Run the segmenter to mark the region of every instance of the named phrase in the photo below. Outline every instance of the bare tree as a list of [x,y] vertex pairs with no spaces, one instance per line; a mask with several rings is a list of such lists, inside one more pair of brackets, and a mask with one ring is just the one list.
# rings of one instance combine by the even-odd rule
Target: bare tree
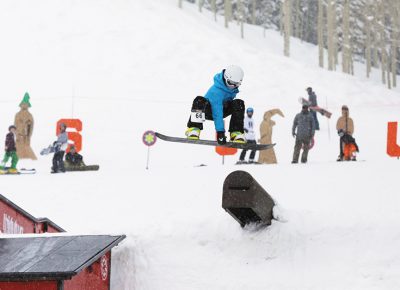
[[385,29],[384,25],[385,19],[385,15],[384,2],[381,0],[377,0],[376,3],[378,6],[378,20],[377,22],[379,34],[379,39],[381,58],[381,67],[382,83],[386,85],[386,80],[387,60],[388,62],[386,47]]
[[373,15],[372,26],[372,35],[371,33],[373,39],[372,56],[372,63],[374,67],[379,68],[379,58],[378,54],[379,50],[379,27],[378,23],[379,13],[378,8],[379,4],[377,1],[373,1],[373,3],[371,7],[373,11],[372,10]]
[[372,5],[369,3],[364,7],[364,11],[365,21],[364,19],[365,24],[364,28],[366,37],[365,38],[365,48],[366,68],[366,74],[368,78],[370,77],[371,69],[372,58],[371,57],[371,20],[372,18],[371,13],[371,9]]
[[227,28],[229,27],[229,23],[231,19],[232,9],[232,7],[231,0],[224,0],[224,6],[225,22],[225,27]]
[[323,0],[318,0],[318,25],[317,23],[318,29],[318,37],[319,57],[319,66],[323,68],[324,66],[324,37],[323,33],[324,29],[324,12],[323,8],[324,8]]
[[217,21],[217,11],[216,0],[211,0],[211,8],[214,15],[214,20]]
[[239,18],[238,20],[240,23],[241,38],[243,39],[244,37],[244,21],[245,17],[244,6],[243,0],[238,0],[239,12]]
[[337,1],[335,0],[333,5],[333,9],[334,13],[332,17],[332,24],[335,29],[335,32],[333,37],[333,41],[334,59],[334,70],[336,70],[336,66],[339,64],[339,60],[338,53],[339,55],[338,42],[338,35],[336,29],[337,31]]
[[284,55],[288,57],[290,56],[290,46],[291,26],[291,0],[284,0],[283,7],[283,11],[284,39]]
[[397,65],[398,67],[397,58],[398,58],[397,51],[399,46],[400,28],[400,5],[399,1],[395,0],[391,0],[390,2],[391,10],[391,21],[392,25],[391,30],[391,43],[392,41],[391,50],[391,65],[392,79],[392,83],[393,87],[397,87]]
[[327,25],[328,31],[327,35],[328,55],[328,70],[334,70],[335,64],[335,44],[336,28],[334,25],[334,19],[336,15],[334,8],[334,4],[333,0],[328,0],[327,11]]
[[257,1],[256,0],[252,0],[251,5],[251,22],[254,26],[256,23],[256,5]]
[[300,1],[302,0],[294,0],[294,23],[293,36],[297,38],[301,38],[301,27],[302,15],[300,7]]
[[280,6],[279,6],[280,8],[279,13],[280,15],[279,20],[280,18],[279,28],[280,34],[283,35],[284,33],[284,10],[285,5],[283,1],[286,1],[284,0],[280,1],[279,2]]
[[342,71],[345,73],[351,73],[351,54],[350,33],[350,0],[344,0],[343,13],[343,28],[342,26],[343,34],[342,55]]
[[204,4],[204,0],[198,0],[198,4],[199,12],[202,12],[202,8]]

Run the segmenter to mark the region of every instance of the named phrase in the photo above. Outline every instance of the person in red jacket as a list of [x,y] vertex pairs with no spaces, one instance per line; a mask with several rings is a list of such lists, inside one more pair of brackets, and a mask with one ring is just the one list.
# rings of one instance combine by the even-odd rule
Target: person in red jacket
[[19,159],[17,155],[15,138],[16,128],[14,125],[10,125],[12,126],[9,126],[9,132],[6,136],[5,145],[5,154],[2,162],[0,166],[0,170],[4,173],[6,164],[11,157],[11,166],[9,170],[8,169],[8,173],[18,173],[16,167]]

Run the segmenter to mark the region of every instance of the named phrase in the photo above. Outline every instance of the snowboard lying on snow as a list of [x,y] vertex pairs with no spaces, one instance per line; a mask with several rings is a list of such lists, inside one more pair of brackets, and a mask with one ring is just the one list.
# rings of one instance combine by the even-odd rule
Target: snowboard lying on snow
[[217,141],[207,140],[195,140],[184,138],[167,136],[156,132],[155,135],[159,138],[165,141],[183,143],[195,144],[200,145],[217,146],[224,147],[241,149],[256,150],[266,150],[274,147],[276,145],[274,144],[258,144],[240,143],[228,142],[224,145],[220,145]]
[[10,167],[6,167],[4,170],[0,170],[0,175],[11,175],[28,174],[34,174],[36,173],[36,169],[26,169],[24,168],[18,169],[18,172],[14,173],[9,172]]
[[66,172],[71,171],[95,171],[99,170],[99,165],[89,165],[75,166],[71,166],[65,165],[65,170]]

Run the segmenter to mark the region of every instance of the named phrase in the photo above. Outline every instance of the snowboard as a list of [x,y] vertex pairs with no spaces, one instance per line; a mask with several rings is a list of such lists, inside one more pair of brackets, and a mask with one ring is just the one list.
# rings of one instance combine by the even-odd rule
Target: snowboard
[[184,138],[167,136],[160,133],[156,132],[156,136],[162,140],[170,142],[187,143],[200,145],[215,146],[233,148],[241,149],[254,150],[266,150],[274,147],[276,145],[274,144],[254,144],[240,143],[228,142],[224,145],[220,145],[217,141],[209,140],[195,140]]
[[239,161],[234,164],[236,165],[258,165],[263,164],[256,161],[251,162],[245,161],[241,162]]
[[310,102],[306,99],[301,97],[300,99],[299,97],[299,102],[303,105],[308,105],[311,110],[318,112],[324,116],[328,118],[331,118],[332,113],[318,106],[310,106]]
[[34,174],[36,173],[36,169],[32,168],[31,169],[27,169],[23,168],[17,170],[19,171],[16,173],[12,173],[8,172],[8,169],[11,169],[7,167],[3,170],[0,170],[0,175],[12,175],[29,174]]
[[99,165],[86,165],[82,166],[65,166],[65,170],[66,172],[73,171],[95,171],[99,170]]
[[43,149],[40,151],[40,155],[47,155],[55,152],[56,147],[52,145],[47,146],[49,147]]

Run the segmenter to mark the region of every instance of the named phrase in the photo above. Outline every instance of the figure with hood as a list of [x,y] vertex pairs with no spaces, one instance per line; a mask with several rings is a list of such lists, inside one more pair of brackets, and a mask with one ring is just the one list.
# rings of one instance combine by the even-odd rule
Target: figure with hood
[[245,106],[244,101],[236,98],[236,96],[239,92],[239,87],[242,83],[244,72],[239,66],[231,65],[214,76],[214,83],[207,92],[204,97],[199,96],[194,99],[192,106],[192,113],[187,124],[186,135],[188,139],[198,140],[200,137],[200,133],[203,128],[203,122],[206,120],[213,120],[217,136],[217,142],[221,145],[226,143],[225,129],[223,119],[228,116],[231,116],[230,125],[229,124],[230,140],[233,142],[242,143],[246,142],[244,134],[244,120]]
[[25,93],[24,97],[19,106],[21,110],[15,115],[15,119],[14,124],[16,128],[16,145],[18,157],[21,159],[29,159],[36,160],[37,158],[30,145],[32,135],[34,127],[34,120],[32,114],[28,111],[31,106],[29,93]]
[[[272,144],[272,139],[273,127],[276,123],[271,118],[275,115],[277,114],[284,118],[284,115],[280,109],[274,109],[268,111],[264,113],[264,118],[260,126],[260,143],[263,144]],[[277,163],[277,159],[275,153],[274,148],[272,148],[268,150],[264,150],[260,151],[258,162],[260,163],[269,164],[275,164]]]
[[307,163],[308,154],[309,150],[310,143],[315,133],[315,123],[313,118],[309,111],[309,107],[303,104],[301,112],[297,114],[294,120],[292,128],[292,136],[296,138],[292,164],[298,163],[301,148],[303,148],[303,152],[301,158],[301,163]]
[[[348,106],[344,105],[342,107],[342,116],[338,118],[336,126],[337,131],[340,136],[340,153],[338,157],[337,161],[342,161],[344,156],[344,147],[346,143],[345,142],[343,142],[350,138],[346,137],[346,135],[348,135],[352,137],[354,133],[354,124],[353,120],[349,116],[349,110]],[[357,152],[358,150],[358,145],[357,147]]]

